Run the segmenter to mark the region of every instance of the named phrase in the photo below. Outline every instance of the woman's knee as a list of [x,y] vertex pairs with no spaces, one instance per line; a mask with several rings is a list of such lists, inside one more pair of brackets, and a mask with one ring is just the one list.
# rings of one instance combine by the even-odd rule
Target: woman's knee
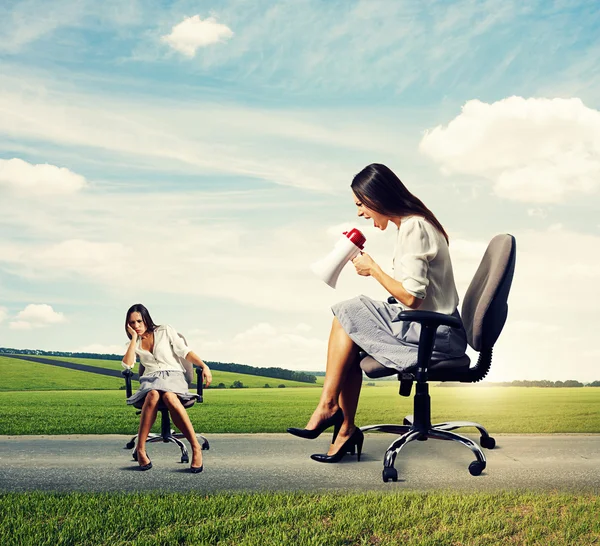
[[155,404],[159,402],[160,396],[159,392],[155,390],[150,390],[146,395],[146,402],[153,404]]
[[175,393],[171,392],[164,392],[162,395],[162,399],[165,404],[169,407],[170,407],[177,403],[178,399],[178,397]]

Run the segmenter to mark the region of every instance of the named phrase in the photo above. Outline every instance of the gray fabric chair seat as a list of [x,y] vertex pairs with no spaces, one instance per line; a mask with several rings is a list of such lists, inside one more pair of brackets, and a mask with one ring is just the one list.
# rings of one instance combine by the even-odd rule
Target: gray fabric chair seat
[[[398,372],[398,370],[384,366],[370,356],[367,356],[360,361],[360,367],[368,377],[373,379],[391,376],[402,372]],[[470,359],[466,354],[458,358],[438,361],[432,361],[427,371],[433,372],[440,370],[449,371],[447,370],[460,371],[468,369],[470,364]],[[412,369],[407,369],[406,372],[410,373]]]

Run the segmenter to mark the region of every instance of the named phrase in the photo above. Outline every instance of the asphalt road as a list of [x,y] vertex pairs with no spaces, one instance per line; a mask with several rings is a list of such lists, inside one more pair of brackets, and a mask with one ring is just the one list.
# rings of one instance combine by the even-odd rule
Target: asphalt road
[[139,472],[130,451],[123,448],[129,437],[118,435],[86,436],[0,436],[0,491],[146,491],[150,490],[214,492],[225,491],[367,491],[433,490],[438,489],[480,491],[520,489],[600,492],[600,435],[496,435],[497,447],[493,450],[484,450],[489,463],[481,476],[473,477],[468,472],[468,465],[474,458],[469,450],[457,443],[433,440],[409,443],[395,460],[400,481],[384,484],[381,478],[382,457],[393,436],[385,434],[366,435],[362,459],[358,463],[355,456],[346,456],[340,464],[325,464],[311,461],[310,453],[327,451],[327,439],[303,440],[284,434],[208,434],[211,449],[204,452],[204,472],[192,475],[188,470],[189,464],[181,464],[179,448],[173,444],[156,443],[147,445],[153,464],[151,471]]

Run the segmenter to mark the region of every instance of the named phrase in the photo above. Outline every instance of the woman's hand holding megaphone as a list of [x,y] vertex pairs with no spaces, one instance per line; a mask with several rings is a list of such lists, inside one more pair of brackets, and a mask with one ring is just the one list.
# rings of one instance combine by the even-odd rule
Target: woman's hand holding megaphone
[[357,273],[362,276],[372,276],[374,269],[378,267],[375,261],[366,253],[361,251],[352,261]]

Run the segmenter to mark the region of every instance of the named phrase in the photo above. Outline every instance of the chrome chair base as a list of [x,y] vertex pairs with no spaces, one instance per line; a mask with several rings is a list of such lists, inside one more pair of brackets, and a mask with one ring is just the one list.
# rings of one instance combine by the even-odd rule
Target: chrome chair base
[[404,424],[380,424],[361,427],[362,432],[376,431],[401,435],[389,447],[384,456],[384,465],[382,476],[384,482],[392,481],[396,482],[399,477],[394,465],[397,456],[405,445],[414,440],[423,441],[429,439],[437,439],[451,441],[456,441],[469,448],[477,459],[469,465],[469,472],[474,476],[480,475],[486,467],[486,458],[480,446],[469,438],[462,436],[451,431],[464,427],[476,427],[481,435],[480,443],[483,448],[493,449],[495,442],[484,427],[476,423],[464,421],[448,422],[433,424],[425,432],[413,424],[413,415],[404,418]]
[[[185,445],[181,440],[186,438],[183,434],[179,432],[176,433],[171,429],[169,435],[164,438],[162,434],[150,433],[147,439],[147,443],[162,442],[167,443],[171,442],[179,446],[181,451],[181,463],[189,463],[189,456],[188,451]],[[137,460],[137,446],[136,446],[138,435],[134,435],[124,448],[129,449],[133,448],[132,455],[133,460]],[[201,434],[196,434],[203,451],[211,448],[210,447],[208,440]]]

